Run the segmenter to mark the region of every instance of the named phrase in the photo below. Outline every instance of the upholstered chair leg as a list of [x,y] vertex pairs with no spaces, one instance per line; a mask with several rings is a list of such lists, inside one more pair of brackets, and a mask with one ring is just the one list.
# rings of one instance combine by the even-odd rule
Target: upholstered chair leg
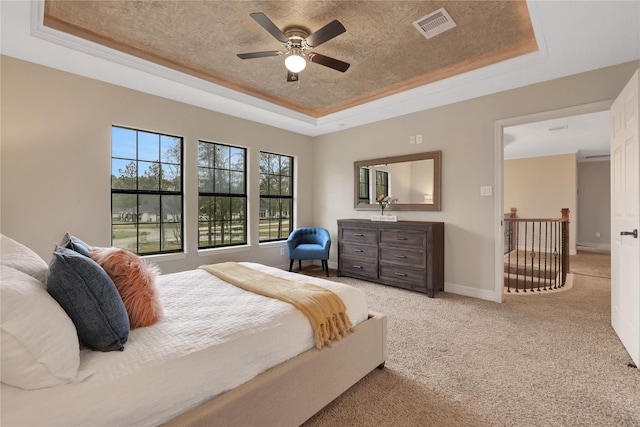
[[299,261],[299,271],[301,271],[301,260],[297,260]]
[[326,271],[326,276],[329,277],[328,261],[326,260],[324,260],[322,261],[323,265],[323,269],[327,270]]
[[293,271],[292,270],[292,268],[294,261],[292,258],[290,261],[289,272]]

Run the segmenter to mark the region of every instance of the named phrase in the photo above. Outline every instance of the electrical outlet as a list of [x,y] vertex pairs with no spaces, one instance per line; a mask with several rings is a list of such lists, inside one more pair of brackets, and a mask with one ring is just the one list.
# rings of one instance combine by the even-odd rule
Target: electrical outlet
[[422,142],[422,134],[418,134],[417,136],[416,134],[416,144],[422,144],[423,140]]
[[600,238],[601,236],[601,232],[596,232],[595,234],[596,238]]
[[412,135],[411,137],[410,135],[410,144],[416,144],[416,137]]
[[286,248],[282,247],[280,249],[280,256],[284,256],[285,254],[285,249]]

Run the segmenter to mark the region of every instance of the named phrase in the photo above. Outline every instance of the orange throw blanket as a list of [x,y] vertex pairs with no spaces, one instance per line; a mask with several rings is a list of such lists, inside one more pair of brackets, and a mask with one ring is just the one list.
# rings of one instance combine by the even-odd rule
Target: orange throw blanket
[[281,300],[290,304],[299,310],[309,319],[315,334],[316,347],[321,349],[324,345],[331,346],[331,340],[339,340],[353,329],[343,301],[333,292],[323,287],[299,281],[294,281],[271,275],[234,262],[218,263],[199,267],[227,282],[248,291],[261,295]]

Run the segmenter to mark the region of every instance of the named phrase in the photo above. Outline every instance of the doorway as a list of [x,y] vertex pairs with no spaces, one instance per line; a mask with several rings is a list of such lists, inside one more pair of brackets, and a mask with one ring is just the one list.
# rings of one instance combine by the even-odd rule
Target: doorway
[[[560,126],[561,119],[609,111],[613,101],[605,101],[596,103],[540,113],[497,121],[494,128],[495,142],[495,184],[496,190],[495,207],[495,216],[499,220],[495,235],[495,274],[496,280],[494,292],[494,299],[499,302],[503,302],[503,273],[504,269],[503,260],[504,244],[503,221],[505,194],[504,174],[505,144],[513,146],[519,137],[513,134],[515,130],[525,130],[530,126],[535,129],[535,123],[543,122],[551,127]],[[577,202],[573,209],[573,215],[570,219],[574,226],[572,232],[574,239],[572,245],[574,255],[577,242],[578,219],[576,215]],[[538,155],[524,144],[516,150],[509,149],[507,153],[517,151],[516,155],[533,157]],[[557,144],[551,142],[551,146],[547,148],[547,153],[553,153],[554,149],[558,149]],[[581,154],[585,157],[591,155],[599,155],[586,150]],[[553,218],[559,216],[561,207],[573,208],[569,206],[559,206]],[[609,144],[609,136],[605,141]],[[610,205],[608,199],[606,205]]]

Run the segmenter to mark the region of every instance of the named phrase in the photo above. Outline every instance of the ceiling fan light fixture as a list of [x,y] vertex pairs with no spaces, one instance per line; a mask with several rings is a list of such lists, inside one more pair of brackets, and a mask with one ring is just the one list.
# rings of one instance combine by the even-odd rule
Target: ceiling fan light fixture
[[240,59],[249,59],[285,55],[285,66],[288,70],[287,81],[297,81],[299,72],[305,69],[307,61],[327,67],[344,73],[349,68],[350,64],[321,54],[309,51],[345,32],[345,28],[336,18],[328,24],[311,34],[305,27],[297,26],[289,26],[282,32],[264,13],[258,12],[249,14],[253,19],[276,39],[285,45],[286,52],[276,51],[256,52],[237,54]]
[[293,73],[298,73],[302,71],[306,66],[306,61],[303,56],[301,52],[293,52],[285,58],[285,65],[287,69]]

